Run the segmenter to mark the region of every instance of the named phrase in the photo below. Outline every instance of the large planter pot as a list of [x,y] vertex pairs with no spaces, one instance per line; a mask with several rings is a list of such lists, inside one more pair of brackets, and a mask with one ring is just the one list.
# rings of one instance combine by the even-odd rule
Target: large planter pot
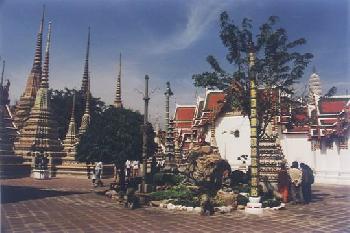
[[249,202],[252,203],[260,203],[261,197],[249,197]]
[[33,169],[32,172],[32,176],[34,179],[43,180],[50,179],[51,177],[50,178],[50,174],[49,170]]

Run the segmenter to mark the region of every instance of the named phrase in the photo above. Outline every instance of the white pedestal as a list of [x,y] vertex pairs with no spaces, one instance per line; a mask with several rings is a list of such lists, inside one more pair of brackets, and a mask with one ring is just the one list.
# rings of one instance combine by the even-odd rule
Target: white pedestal
[[50,174],[49,170],[45,170],[33,169],[32,172],[32,177],[35,179],[43,180],[50,179]]
[[249,203],[247,203],[247,205],[245,209],[245,212],[249,214],[256,214],[258,215],[263,213],[262,203],[259,203],[261,198],[259,197],[249,197]]

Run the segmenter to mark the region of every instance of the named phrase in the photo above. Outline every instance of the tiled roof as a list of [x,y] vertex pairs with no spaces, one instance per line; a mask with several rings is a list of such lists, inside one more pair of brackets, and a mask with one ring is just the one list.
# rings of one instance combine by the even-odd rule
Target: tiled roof
[[319,110],[321,114],[336,114],[341,112],[345,107],[350,98],[324,98],[319,101]]
[[175,128],[191,128],[192,126],[192,122],[179,122],[175,123]]
[[224,102],[225,98],[225,94],[222,92],[209,92],[206,97],[206,99],[204,109],[206,111],[212,111],[214,109],[218,109],[218,105],[222,104]]
[[178,106],[176,109],[175,117],[175,121],[192,121],[194,116],[196,107],[194,106]]

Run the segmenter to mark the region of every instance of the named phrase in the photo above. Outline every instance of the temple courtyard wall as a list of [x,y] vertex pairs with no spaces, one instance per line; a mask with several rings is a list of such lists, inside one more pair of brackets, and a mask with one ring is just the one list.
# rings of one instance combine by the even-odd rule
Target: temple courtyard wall
[[[321,149],[312,150],[311,144],[306,133],[289,134],[279,133],[279,140],[285,158],[290,166],[293,161],[303,162],[310,166],[315,172],[315,183],[334,184],[343,184],[350,185],[350,149],[339,149],[335,142],[332,149],[326,148],[321,142]],[[233,170],[250,164],[250,133],[249,118],[241,116],[223,116],[225,117],[220,117],[216,120],[215,135],[218,149],[222,158],[227,159]],[[210,132],[208,132],[206,136],[206,141],[210,142]],[[247,159],[242,158],[238,159],[241,155],[248,155]],[[237,138],[234,132],[238,130],[239,134]],[[350,148],[349,141],[348,139],[348,148]]]

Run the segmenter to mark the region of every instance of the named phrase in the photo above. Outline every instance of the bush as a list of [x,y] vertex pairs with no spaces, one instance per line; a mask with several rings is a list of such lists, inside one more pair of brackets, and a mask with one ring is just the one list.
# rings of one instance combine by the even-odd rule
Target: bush
[[180,175],[176,175],[171,173],[156,173],[153,177],[153,182],[154,184],[159,186],[168,185],[178,185],[184,178],[184,177]]
[[281,202],[281,201],[274,199],[269,199],[267,200],[266,200],[262,202],[262,206],[263,208],[268,207],[273,208],[271,207],[276,207],[280,206]]
[[239,194],[237,197],[237,205],[248,205],[246,204],[250,201],[249,200],[248,198],[244,196]]
[[193,194],[186,186],[180,185],[179,186],[175,186],[167,190],[160,191],[151,193],[150,195],[153,201],[154,200],[175,199],[191,199],[193,198]]

